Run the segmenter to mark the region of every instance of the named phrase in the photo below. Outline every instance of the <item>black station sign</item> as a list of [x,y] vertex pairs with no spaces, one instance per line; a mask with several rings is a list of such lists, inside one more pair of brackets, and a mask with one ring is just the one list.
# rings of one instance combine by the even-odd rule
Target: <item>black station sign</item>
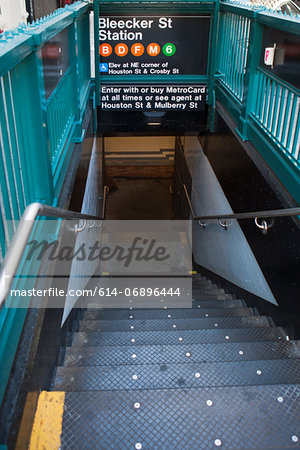
[[170,84],[140,84],[136,85],[126,84],[111,84],[101,83],[101,107],[103,111],[196,111],[204,110],[206,97],[206,86],[203,84],[182,84],[178,85]]
[[177,16],[157,15],[152,16],[138,15],[112,15],[99,17],[99,32],[100,74],[105,75],[139,76],[152,75],[166,76],[177,75],[205,75],[207,71],[207,66],[210,20],[210,16],[196,15]]

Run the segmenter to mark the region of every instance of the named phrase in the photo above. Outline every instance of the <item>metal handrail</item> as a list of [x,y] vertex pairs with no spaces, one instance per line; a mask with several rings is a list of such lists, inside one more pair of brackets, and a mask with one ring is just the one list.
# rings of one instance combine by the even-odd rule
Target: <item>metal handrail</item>
[[102,201],[103,199],[102,208],[102,213],[101,218],[104,219],[105,219],[106,207],[106,202],[109,192],[109,186],[105,185],[104,188],[103,193],[103,197]]
[[300,208],[285,208],[287,209],[270,210],[251,212],[244,213],[228,214],[222,214],[205,216],[201,216],[193,217],[194,220],[214,220],[212,219],[219,220],[234,219],[269,218],[283,217],[294,216],[300,216]]
[[192,206],[190,197],[187,191],[186,185],[184,184],[177,190],[183,189],[186,197],[187,202],[189,206],[190,211],[193,220],[201,221],[206,220],[213,220],[246,219],[269,218],[283,217],[292,216],[300,216],[300,207],[294,208],[290,208],[273,210],[269,210],[252,212],[242,213],[224,214],[197,216],[195,214]]
[[191,200],[190,198],[185,184],[182,185],[182,186],[184,190],[187,202],[188,202],[189,208],[193,219],[195,218],[195,214],[192,206]]
[[86,219],[99,220],[99,217],[67,210],[46,205],[39,203],[31,203],[25,210],[7,252],[0,272],[0,309],[1,309],[9,292],[12,282],[22,258],[28,239],[33,229],[35,223],[35,219],[39,216],[53,217],[67,219]]

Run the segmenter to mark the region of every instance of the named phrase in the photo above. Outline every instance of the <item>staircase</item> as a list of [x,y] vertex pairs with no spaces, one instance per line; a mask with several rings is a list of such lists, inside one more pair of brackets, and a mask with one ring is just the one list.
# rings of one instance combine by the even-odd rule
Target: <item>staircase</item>
[[53,380],[52,391],[64,391],[60,448],[65,449],[213,449],[219,447],[229,449],[293,448],[300,446],[300,343],[290,341],[284,330],[275,326],[270,318],[258,315],[257,311],[246,307],[245,301],[235,299],[204,277],[198,274],[193,277],[193,309],[170,309],[84,310],[75,325],[73,332],[68,335],[66,347],[61,348],[59,363]]

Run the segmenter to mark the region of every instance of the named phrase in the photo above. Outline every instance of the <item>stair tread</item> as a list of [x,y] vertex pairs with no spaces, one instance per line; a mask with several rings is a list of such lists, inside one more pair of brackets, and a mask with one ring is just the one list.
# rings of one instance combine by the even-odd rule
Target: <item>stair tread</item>
[[217,301],[220,300],[233,299],[235,298],[231,295],[233,294],[228,294],[221,292],[217,292],[209,291],[205,292],[195,291],[193,289],[193,295],[192,293],[193,300],[213,300]]
[[159,297],[155,300],[151,298],[143,297],[135,297],[130,299],[123,294],[123,296],[113,297],[97,297],[97,296],[87,299],[83,298],[81,306],[90,309],[104,308],[117,309],[121,308],[125,309],[131,306],[144,309],[147,308],[157,308],[165,306],[169,308],[174,308],[191,307],[198,304],[197,302],[208,301],[214,301],[217,307],[219,301],[234,300],[234,297],[230,294],[218,291],[214,292],[215,291],[193,291],[192,297],[177,298],[177,297],[159,299]]
[[186,362],[186,353],[190,352],[189,362],[241,361],[248,360],[254,360],[294,358],[300,358],[300,345],[292,341],[286,342],[266,342],[206,344],[184,344],[180,346],[176,345],[144,345],[135,350],[137,357],[132,359],[133,350],[132,344],[127,346],[117,346],[85,347],[83,352],[81,348],[66,347],[62,349],[60,357],[60,365],[69,366],[90,366],[113,365],[117,364],[122,365],[136,365],[182,363]]
[[[129,331],[133,330],[140,331],[169,330],[177,329],[180,330],[189,330],[224,328],[237,328],[260,327],[266,327],[270,325],[269,319],[264,316],[243,317],[195,318],[172,318],[135,320],[121,320],[117,321],[105,320],[99,320],[95,321],[91,320],[81,320],[78,325],[79,327],[79,331]],[[74,325],[76,328],[76,323]]]
[[224,289],[212,284],[199,284],[192,282],[192,285],[193,291],[209,291],[220,292],[225,293]]
[[[160,344],[164,345],[169,344],[194,343],[209,343],[240,342],[263,341],[272,341],[285,340],[286,336],[283,330],[279,327],[268,327],[262,328],[255,328],[235,329],[224,329],[165,331],[139,331],[109,332],[78,332],[68,333],[67,340],[67,345],[79,346],[116,345],[128,345],[133,337],[135,340],[135,345]],[[182,341],[178,340],[182,337]]]
[[[201,363],[190,363],[187,356],[187,362],[183,364],[160,364],[132,366],[122,365],[108,366],[58,367],[54,382],[54,389],[67,391],[82,390],[115,390],[128,389],[132,390],[151,389],[170,389],[193,388],[219,386],[271,385],[280,384],[292,384],[300,381],[300,359],[263,360],[257,361],[244,361]],[[133,375],[137,375],[137,379],[133,379]]]
[[146,319],[159,319],[168,318],[169,314],[173,318],[180,318],[207,317],[229,317],[250,316],[254,315],[253,308],[219,308],[215,309],[209,308],[191,308],[171,310],[157,309],[142,310],[140,309],[132,311],[133,310],[99,310],[93,311],[89,310],[82,314],[82,320],[112,320],[117,321],[129,319],[132,315],[133,320]]
[[220,293],[221,294],[225,294],[225,290],[223,288],[219,288],[215,286],[211,285],[212,286],[195,286],[193,283],[193,293],[207,293],[211,294],[216,293],[216,294]]
[[201,299],[199,300],[193,299],[192,306],[194,308],[208,307],[213,308],[230,307],[234,307],[240,305],[246,307],[246,303],[245,301],[241,299],[237,299],[227,298],[218,299],[214,298],[216,299]]
[[[179,391],[151,390],[138,392],[134,391],[124,392],[120,391],[108,392],[66,392],[65,397],[65,405],[61,441],[61,447],[65,449],[134,449],[137,443],[142,444],[142,449],[167,448],[205,449],[216,448],[215,441],[219,439],[223,448],[291,448],[297,446],[292,440],[292,436],[299,434],[299,425],[294,419],[300,415],[300,385],[277,385],[275,386],[254,386],[183,390]],[[140,402],[140,408],[133,407],[136,402]],[[207,400],[211,400],[213,406],[207,406]],[[81,419],[74,421],[74,416]],[[283,398],[280,403],[277,398]]]
[[190,308],[170,308],[166,307],[154,308],[135,308],[131,307],[121,308],[100,308],[96,305],[89,304],[86,309],[85,313],[86,315],[89,311],[93,312],[98,311],[106,311],[110,312],[121,311],[128,311],[132,310],[139,311],[150,311],[154,310],[155,311],[171,310],[194,309],[202,309],[200,308],[208,309],[231,308],[243,307],[247,307],[245,301],[241,299],[224,299],[220,300],[201,300],[193,301]]

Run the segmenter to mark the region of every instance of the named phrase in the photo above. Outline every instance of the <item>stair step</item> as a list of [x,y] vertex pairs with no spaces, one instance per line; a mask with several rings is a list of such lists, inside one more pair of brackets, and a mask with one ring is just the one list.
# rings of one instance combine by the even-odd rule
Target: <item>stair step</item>
[[220,289],[223,293],[225,292],[224,290],[217,287],[216,285],[212,284],[208,284],[200,283],[202,284],[196,283],[195,284],[193,280],[192,283],[193,292],[194,290],[199,291],[197,290],[202,291],[220,291]]
[[192,307],[195,308],[214,308],[212,309],[219,308],[223,308],[242,307],[246,307],[247,305],[245,301],[241,299],[235,300],[237,299],[202,299],[198,300],[194,299],[192,303]]
[[[278,385],[274,386],[254,386],[166,391],[162,390],[152,391],[81,392],[67,392],[65,396],[65,406],[61,439],[61,449],[113,449],[117,450],[138,448],[147,449],[212,449],[217,447],[234,449],[259,448],[293,448],[298,445],[293,442],[297,434],[300,441],[299,425],[295,419],[300,413],[300,385]],[[210,401],[211,406],[206,405]],[[277,401],[282,398],[282,402]]]
[[145,308],[158,308],[162,306],[161,302],[169,308],[179,308],[192,306],[192,301],[195,303],[201,301],[214,301],[217,303],[222,300],[234,300],[234,298],[231,294],[227,294],[221,289],[214,290],[193,290],[192,297],[182,298],[173,297],[171,298],[157,298],[157,300],[149,299],[146,297],[136,297],[132,300],[125,296],[113,297],[94,297],[88,301],[88,308],[106,307],[113,308],[126,308],[130,306]]
[[[193,308],[177,308],[176,310],[189,309],[189,310],[196,309],[204,309],[237,308],[246,308],[247,306],[245,301],[241,299],[235,300],[223,300],[214,301],[210,300],[195,301],[191,304]],[[175,311],[175,309],[169,308],[168,307],[155,309],[155,308],[110,308],[100,309],[102,308],[94,308],[90,307],[84,312],[85,316],[83,317],[88,318],[89,312],[93,313],[97,311],[105,314],[120,311],[126,312],[131,311],[162,311],[160,312],[167,311]]]
[[234,299],[232,295],[220,292],[206,291],[207,292],[194,291],[193,289],[193,293],[192,296],[193,300],[213,300],[217,301],[220,300],[224,300],[229,299],[227,300],[232,300]]
[[117,345],[128,345],[135,339],[134,346],[147,345],[159,345],[191,343],[213,343],[236,342],[271,341],[285,340],[286,336],[282,328],[276,327],[272,327],[256,328],[234,329],[223,329],[168,331],[141,331],[119,332],[86,332],[68,333],[66,345],[80,346]]
[[193,285],[192,287],[193,293],[198,294],[206,294],[204,293],[211,294],[225,294],[225,290],[212,285],[213,286],[205,287],[198,287]]
[[181,364],[187,362],[187,358],[186,354],[190,352],[189,362],[195,363],[202,362],[235,361],[274,359],[300,358],[300,343],[290,342],[246,342],[244,343],[205,344],[161,345],[148,345],[140,346],[136,352],[137,358],[132,358],[133,351],[132,344],[127,346],[117,346],[85,347],[84,349],[76,347],[72,347],[62,348],[59,360],[59,365],[70,366],[91,366],[114,365],[136,365],[167,364]]
[[205,276],[198,273],[194,274],[192,276],[193,281],[204,282],[212,283],[212,281]]
[[202,285],[216,285],[210,280],[202,277],[198,277],[194,275],[193,274],[192,279],[193,284]]
[[130,319],[131,316],[133,320],[146,319],[162,319],[171,317],[172,318],[179,318],[222,317],[230,317],[251,316],[255,315],[252,308],[230,308],[208,309],[192,309],[178,309],[174,310],[154,309],[143,310],[139,309],[134,311],[130,310],[101,310],[87,311],[81,315],[81,319],[86,320],[117,320],[115,321]]
[[101,332],[110,331],[129,331],[133,330],[138,331],[146,331],[171,330],[175,329],[182,330],[198,330],[200,329],[229,328],[265,327],[270,326],[270,320],[264,316],[254,316],[250,317],[241,317],[197,318],[175,318],[159,319],[137,320],[120,320],[116,321],[96,320],[82,320],[78,323],[74,323],[73,331],[97,331]]
[[285,384],[293,384],[300,381],[300,359],[283,359],[281,360],[241,361],[229,362],[205,363],[166,364],[129,366],[110,366],[58,367],[53,386],[54,390],[72,391],[97,390],[120,390],[127,389],[131,390],[152,389],[172,389],[229,386],[264,385]]

